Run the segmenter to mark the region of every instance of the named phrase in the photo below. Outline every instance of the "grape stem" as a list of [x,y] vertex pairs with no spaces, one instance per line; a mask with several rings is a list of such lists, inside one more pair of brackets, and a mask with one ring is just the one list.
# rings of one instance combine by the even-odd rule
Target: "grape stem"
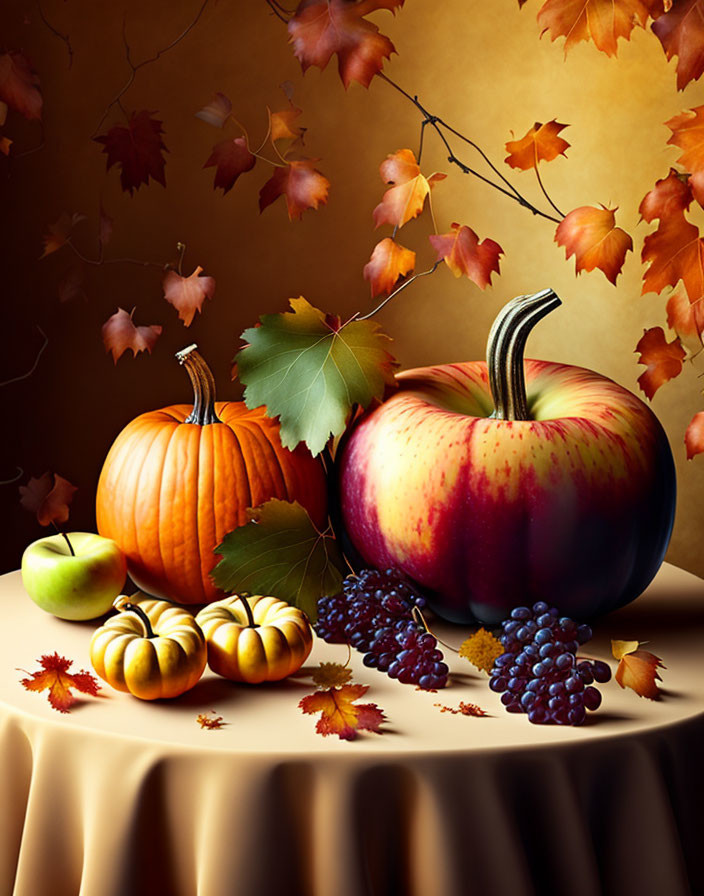
[[440,639],[430,628],[421,610],[416,606],[411,607],[411,617],[424,631],[433,636],[439,644],[446,648],[454,653],[459,654],[459,649],[452,646]]

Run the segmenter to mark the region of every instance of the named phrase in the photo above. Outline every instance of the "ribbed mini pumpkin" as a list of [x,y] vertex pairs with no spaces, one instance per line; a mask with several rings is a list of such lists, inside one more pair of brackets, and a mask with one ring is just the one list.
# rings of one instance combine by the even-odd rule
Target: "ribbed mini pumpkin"
[[166,601],[147,598],[143,595],[136,594],[128,598],[122,595],[115,600],[114,607],[120,611],[118,615],[112,616],[93,633],[90,646],[90,660],[97,674],[115,689],[128,692],[141,699],[148,700],[176,697],[193,687],[201,677],[206,664],[206,647],[204,635],[191,613]]
[[278,681],[298,670],[310,654],[312,647],[312,629],[305,614],[301,610],[270,596],[233,596],[211,604],[197,613],[196,620],[201,627],[207,641],[208,665],[213,672],[234,681],[256,684],[266,681]]
[[212,551],[230,531],[247,522],[246,510],[273,498],[300,502],[318,526],[325,527],[328,490],[322,465],[301,445],[291,452],[281,445],[278,422],[265,416],[265,408],[248,409],[244,402],[216,402],[213,375],[193,344],[176,355],[190,377],[194,392],[194,406],[180,404],[139,415],[121,431],[108,453],[99,480],[96,499],[97,528],[100,534],[114,540],[126,555],[129,574],[138,587],[153,595],[187,604],[202,604],[224,597],[208,576],[218,559]]

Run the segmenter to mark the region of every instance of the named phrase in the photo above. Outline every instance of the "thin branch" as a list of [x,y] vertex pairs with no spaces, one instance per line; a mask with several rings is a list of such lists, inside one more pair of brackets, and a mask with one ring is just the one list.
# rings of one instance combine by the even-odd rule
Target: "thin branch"
[[286,10],[273,0],[266,0],[267,5],[269,6],[273,13],[275,15],[282,21],[287,24],[288,24],[289,19],[283,14],[289,12]]
[[101,248],[101,254],[99,258],[95,259],[85,256],[75,245],[69,237],[64,245],[68,246],[80,260],[87,264],[94,266],[101,266],[105,264],[119,264],[123,263],[146,267],[157,267],[163,270],[165,266],[163,263],[126,257],[118,258],[102,258],[102,245]]
[[24,475],[24,470],[20,467],[16,465],[16,470],[17,472],[14,477],[10,478],[11,479],[0,480],[0,486],[12,484],[20,480]]
[[380,311],[392,299],[418,278],[432,274],[441,263],[442,259],[438,259],[431,268],[413,275],[406,280],[388,296],[375,308],[363,316],[355,315],[352,320],[362,321],[370,318]]
[[184,39],[197,24],[210,0],[203,0],[195,17],[185,29],[173,40],[168,45],[157,51],[155,55],[147,58],[138,63],[134,63],[131,58],[131,52],[126,33],[126,19],[123,19],[123,41],[125,48],[126,60],[131,70],[126,83],[108,105],[92,135],[93,139],[97,135],[112,108],[116,105],[121,105],[121,99],[133,83],[137,72],[146,65],[154,62]]
[[44,124],[42,120],[40,124],[41,128],[40,137],[40,142],[36,145],[28,149],[16,154],[12,154],[10,157],[11,161],[15,161],[19,159],[35,153],[44,148]]
[[425,118],[421,123],[419,146],[417,156],[417,162],[420,166],[424,143],[424,134],[426,126],[431,123],[430,118]]
[[68,66],[70,70],[72,66],[73,60],[73,49],[71,44],[69,35],[61,32],[47,20],[43,10],[41,0],[37,0],[37,6],[40,18],[49,31],[66,44],[69,60]]
[[29,378],[35,371],[38,365],[40,358],[47,346],[49,341],[48,337],[39,325],[36,325],[38,330],[42,336],[44,341],[38,351],[33,364],[29,370],[25,373],[1,382],[0,383],[0,387],[2,387]]
[[556,205],[551,198],[547,192],[545,188],[542,180],[539,173],[537,160],[534,168],[537,180],[541,190],[546,199],[553,209],[559,214],[562,220],[565,216]]

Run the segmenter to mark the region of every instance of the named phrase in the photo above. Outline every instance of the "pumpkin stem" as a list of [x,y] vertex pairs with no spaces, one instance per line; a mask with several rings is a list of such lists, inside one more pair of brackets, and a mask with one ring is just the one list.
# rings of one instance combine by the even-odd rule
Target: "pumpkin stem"
[[245,592],[237,596],[243,605],[244,606],[248,621],[248,627],[253,628],[257,628],[258,626],[254,619],[251,607],[247,598],[250,595],[246,592]]
[[149,639],[155,638],[156,635],[152,628],[149,618],[142,608],[137,605],[132,603],[124,595],[120,595],[113,603],[114,608],[121,612],[131,612],[139,618],[144,628],[145,637]]
[[180,364],[184,366],[191,381],[194,393],[194,402],[193,409],[184,423],[193,423],[201,426],[221,422],[215,411],[215,398],[216,392],[213,374],[202,356],[196,351],[197,345],[193,344],[176,353],[176,357]]
[[495,408],[492,418],[510,420],[531,420],[527,400],[523,362],[525,345],[529,334],[537,322],[560,305],[561,301],[554,291],[548,288],[532,295],[516,297],[507,303],[496,318],[490,332],[487,345],[487,363],[490,388]]

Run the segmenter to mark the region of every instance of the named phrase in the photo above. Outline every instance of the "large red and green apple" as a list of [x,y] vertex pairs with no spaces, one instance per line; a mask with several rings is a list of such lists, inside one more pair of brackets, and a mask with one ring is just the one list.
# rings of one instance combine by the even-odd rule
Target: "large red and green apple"
[[[398,567],[428,591],[432,608],[450,621],[494,623],[506,617],[512,607],[543,599],[575,618],[591,618],[630,602],[644,590],[661,564],[671,534],[675,500],[674,466],[666,435],[652,411],[632,393],[601,374],[579,367],[522,358],[522,343],[502,379],[484,362],[458,363],[408,370],[398,375],[398,390],[384,403],[366,415],[350,434],[339,459],[342,518],[350,540],[366,562],[379,568]],[[502,394],[524,388],[526,419],[497,419],[494,404],[502,406]],[[503,338],[510,350],[510,333]]]
[[114,600],[123,588],[127,575],[125,555],[114,541],[94,533],[74,532],[65,537],[60,534],[49,536],[33,542],[24,551],[21,564],[21,572],[24,588],[35,603],[44,610],[60,618],[71,620],[86,620],[100,617],[110,609]]

